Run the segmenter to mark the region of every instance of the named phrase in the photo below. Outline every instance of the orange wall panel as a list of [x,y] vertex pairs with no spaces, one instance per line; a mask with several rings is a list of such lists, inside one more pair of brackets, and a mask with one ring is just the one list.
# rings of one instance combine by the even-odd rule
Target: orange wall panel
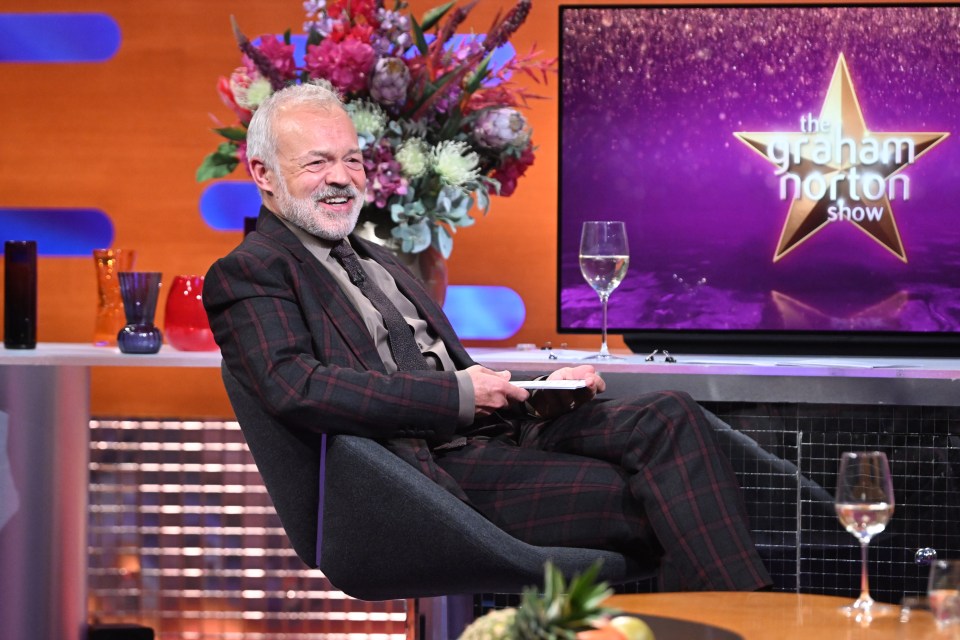
[[[228,75],[240,60],[228,20],[232,14],[248,36],[302,29],[303,13],[300,0],[168,0],[158,3],[133,3],[126,0],[34,0],[30,12],[100,12],[112,15],[121,29],[122,42],[116,57],[99,64],[0,64],[0,83],[4,87],[3,134],[0,138],[0,207],[95,207],[107,212],[115,226],[114,246],[137,249],[136,269],[162,271],[168,284],[176,274],[204,273],[210,264],[240,242],[240,232],[216,232],[205,225],[197,204],[205,186],[194,181],[196,166],[219,142],[210,130],[216,117],[227,125],[234,120],[214,90],[219,75]],[[599,336],[556,334],[557,86],[555,76],[548,85],[529,85],[546,99],[534,102],[527,112],[538,148],[537,159],[511,198],[495,198],[489,214],[456,234],[450,265],[450,283],[504,285],[516,290],[526,303],[527,319],[518,334],[507,340],[472,344],[507,347],[523,341],[594,349]],[[231,415],[216,371],[104,369],[94,371],[92,409],[95,416],[214,417]],[[38,340],[84,342],[92,339],[96,297],[95,273],[92,258],[41,258]],[[558,56],[558,2],[539,0],[512,43],[522,52],[537,44],[549,58]],[[480,0],[462,31],[485,32],[497,12],[510,7],[508,0]],[[416,16],[438,3],[413,0],[410,4]],[[166,291],[162,289],[157,318],[161,328]],[[622,347],[622,340],[612,336],[611,347]]]

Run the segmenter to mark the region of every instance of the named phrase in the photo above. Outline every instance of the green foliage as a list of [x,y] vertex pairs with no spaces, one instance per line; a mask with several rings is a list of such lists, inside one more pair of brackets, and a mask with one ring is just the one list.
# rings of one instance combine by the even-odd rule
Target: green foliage
[[212,129],[212,130],[229,140],[237,142],[242,142],[246,140],[247,130],[242,127],[224,127]]
[[522,602],[516,618],[517,638],[521,640],[575,640],[577,632],[592,627],[591,623],[613,612],[600,606],[601,602],[614,593],[605,582],[596,583],[600,567],[599,561],[583,573],[575,576],[567,586],[561,572],[548,562],[545,569],[544,590],[541,596],[533,586],[524,590]]
[[438,6],[431,9],[425,13],[420,26],[423,31],[427,31],[440,21],[443,17],[455,4],[457,0],[453,0],[443,5]]
[[217,150],[206,156],[198,168],[196,174],[196,181],[201,182],[212,179],[223,177],[231,173],[239,163],[239,159],[237,153],[237,146],[230,142],[223,142],[218,146]]

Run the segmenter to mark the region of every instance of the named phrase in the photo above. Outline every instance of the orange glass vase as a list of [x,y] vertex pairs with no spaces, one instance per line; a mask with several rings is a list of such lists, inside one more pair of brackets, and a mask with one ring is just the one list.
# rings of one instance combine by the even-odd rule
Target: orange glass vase
[[117,274],[122,271],[132,271],[136,251],[125,249],[94,249],[93,254],[97,273],[98,299],[93,343],[97,346],[117,346],[117,334],[127,324]]
[[218,349],[202,304],[202,292],[204,277],[197,275],[179,275],[174,278],[166,302],[164,322],[164,332],[168,344],[180,351],[213,351]]

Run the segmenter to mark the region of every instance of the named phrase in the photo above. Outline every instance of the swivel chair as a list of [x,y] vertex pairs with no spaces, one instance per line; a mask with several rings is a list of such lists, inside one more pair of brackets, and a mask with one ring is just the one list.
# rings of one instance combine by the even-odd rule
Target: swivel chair
[[602,559],[599,579],[615,584],[652,575],[658,569],[654,562],[645,567],[621,554],[603,550],[533,546],[512,537],[374,440],[353,436],[296,432],[280,425],[223,365],[222,374],[227,393],[243,433],[282,524],[298,556],[310,567],[319,568],[334,586],[348,595],[363,600],[416,599],[431,618],[422,620],[421,639],[455,637],[469,619],[463,598],[425,603],[422,599],[481,593],[519,593],[525,586],[542,584],[545,561],[551,560],[568,578]]

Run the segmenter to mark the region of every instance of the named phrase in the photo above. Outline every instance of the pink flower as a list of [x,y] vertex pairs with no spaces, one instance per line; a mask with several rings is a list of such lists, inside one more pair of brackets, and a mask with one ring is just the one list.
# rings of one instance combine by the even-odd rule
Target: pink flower
[[251,111],[242,107],[237,103],[231,87],[231,83],[229,79],[221,76],[218,81],[217,86],[217,91],[220,96],[223,103],[237,115],[241,122],[248,123],[252,115]]
[[336,88],[345,93],[358,93],[365,90],[376,57],[373,49],[370,45],[352,38],[348,38],[336,44],[330,39],[325,39],[318,45],[309,45],[305,60],[305,66],[311,78],[321,78],[330,81]]
[[260,41],[259,50],[265,55],[283,78],[287,80],[291,80],[295,78],[297,74],[296,63],[294,59],[294,45],[284,43],[281,39],[271,35],[262,35]]
[[239,67],[234,70],[229,80],[229,87],[233,100],[240,108],[254,111],[273,91],[269,80],[265,78],[256,71],[251,71],[246,67]]

